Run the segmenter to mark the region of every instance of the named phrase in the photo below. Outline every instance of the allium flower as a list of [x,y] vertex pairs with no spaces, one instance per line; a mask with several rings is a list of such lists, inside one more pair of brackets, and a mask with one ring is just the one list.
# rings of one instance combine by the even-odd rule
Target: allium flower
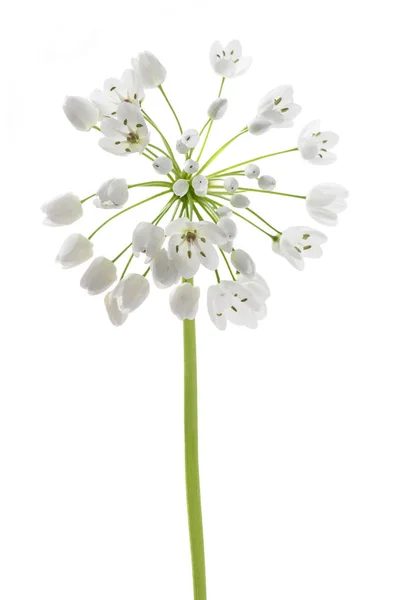
[[216,327],[221,330],[225,330],[227,325],[227,321],[240,326],[245,326],[251,329],[257,328],[258,320],[264,318],[266,314],[265,300],[268,296],[268,292],[262,288],[262,283],[259,283],[257,287],[251,288],[247,280],[243,279],[239,281],[221,281],[219,284],[211,286],[208,290],[207,301],[209,316]]
[[218,222],[218,226],[226,236],[226,241],[222,244],[219,245],[219,248],[224,251],[230,253],[233,248],[233,243],[237,235],[237,227],[234,221],[228,216],[232,212],[226,207],[222,207],[218,209],[219,216],[221,217]]
[[62,226],[71,224],[83,216],[83,208],[79,197],[72,193],[67,193],[55,197],[55,198],[42,205],[41,210],[45,213],[46,217],[43,222],[44,224],[52,226]]
[[173,163],[171,159],[165,156],[159,156],[153,161],[152,165],[153,167],[156,171],[157,172],[162,175],[166,175],[172,171],[173,169]]
[[242,48],[241,43],[237,40],[233,40],[224,48],[219,41],[215,41],[210,48],[210,62],[215,72],[225,78],[231,78],[239,76],[243,74],[248,70],[252,63],[252,57],[242,57]]
[[110,78],[104,82],[103,90],[96,89],[91,93],[90,98],[94,105],[103,116],[108,117],[116,115],[118,107],[124,102],[133,104],[138,107],[140,103],[144,98],[145,94],[140,77],[134,69],[126,69],[120,79]]
[[94,199],[94,205],[99,208],[115,208],[117,209],[121,207],[127,202],[129,195],[128,187],[125,179],[121,178],[112,178],[102,184],[99,188]]
[[202,175],[201,175],[194,177],[192,181],[192,186],[197,197],[205,197],[207,193],[208,189],[208,181],[206,177]]
[[236,268],[237,272],[243,275],[249,279],[253,279],[256,274],[256,268],[255,264],[253,260],[248,253],[241,249],[237,249],[232,251],[230,258],[233,265]]
[[99,114],[97,109],[90,101],[85,98],[76,96],[66,96],[63,109],[68,119],[75,128],[80,131],[90,131],[97,123],[99,119]]
[[339,137],[336,133],[329,131],[321,131],[319,119],[309,123],[300,133],[298,140],[298,148],[303,158],[304,158],[313,164],[324,165],[328,165],[332,163],[336,160],[336,155],[328,151],[331,149],[338,143]]
[[87,291],[89,295],[97,295],[107,290],[114,282],[117,278],[117,269],[113,262],[102,256],[95,258],[85,272],[80,282],[81,287]]
[[138,54],[137,58],[132,58],[132,65],[135,71],[140,77],[144,88],[149,89],[155,88],[161,86],[164,82],[166,78],[166,70],[155,55],[148,51],[145,51]]
[[307,196],[306,201],[306,208],[311,217],[320,223],[324,225],[332,226],[337,224],[338,220],[337,214],[345,210],[347,205],[346,200],[349,194],[346,188],[340,185],[331,183],[325,183],[313,187]]
[[170,259],[166,248],[161,248],[155,256],[151,263],[152,274],[154,282],[158,288],[163,289],[170,287],[178,282],[180,278],[180,274],[175,261]]
[[199,143],[200,137],[200,136],[197,130],[193,129],[189,129],[185,131],[184,131],[181,138],[181,141],[188,149],[195,148],[198,143]]
[[291,127],[293,124],[293,120],[301,111],[301,107],[293,102],[293,88],[289,85],[283,85],[274,89],[265,95],[261,100],[258,107],[258,116],[267,119],[270,123],[270,127]]
[[124,102],[117,109],[116,118],[107,118],[102,121],[100,128],[105,137],[102,137],[99,141],[99,145],[105,150],[114,154],[121,155],[125,155],[128,153],[142,153],[148,144],[150,135],[145,120],[141,111],[138,107],[132,104]]
[[218,120],[222,118],[225,114],[228,106],[228,100],[224,98],[216,98],[210,105],[208,109],[208,116],[213,120]]
[[224,187],[227,192],[231,192],[232,193],[236,192],[239,186],[239,183],[237,179],[233,177],[226,177],[223,182]]
[[184,172],[191,174],[195,174],[199,169],[199,163],[191,159],[188,159],[185,163],[183,169]]
[[164,231],[161,227],[155,225],[147,222],[141,222],[136,227],[133,233],[132,249],[135,257],[139,257],[140,253],[146,255],[146,263],[150,259],[154,258],[161,248],[163,244],[165,236]]
[[193,286],[188,282],[184,282],[176,287],[172,292],[170,298],[170,306],[172,311],[181,321],[186,319],[191,320],[195,319],[198,309],[200,293],[199,287]]
[[297,270],[304,270],[304,258],[318,258],[322,256],[322,250],[321,245],[327,241],[327,237],[323,233],[309,227],[301,226],[287,228],[273,243],[273,250],[288,260]]
[[242,194],[235,194],[231,197],[230,201],[231,205],[236,208],[246,208],[250,205],[250,201],[248,197],[246,195]]
[[245,169],[245,176],[250,179],[257,179],[260,175],[260,168],[256,165],[254,163],[250,163]]
[[260,189],[265,190],[270,190],[268,191],[275,189],[276,185],[276,180],[271,176],[268,175],[264,175],[258,178],[258,185]]
[[172,189],[175,195],[179,197],[184,197],[187,193],[189,189],[189,182],[185,179],[180,178],[176,181],[173,186]]
[[136,274],[130,274],[121,280],[115,288],[105,296],[105,305],[110,321],[116,326],[122,325],[125,321],[130,313],[137,309],[145,301],[148,296],[150,288],[149,282],[143,276]]
[[82,235],[83,234],[75,233],[69,236],[64,242],[61,247],[55,260],[64,268],[70,268],[81,264],[93,257],[93,246],[92,242]]

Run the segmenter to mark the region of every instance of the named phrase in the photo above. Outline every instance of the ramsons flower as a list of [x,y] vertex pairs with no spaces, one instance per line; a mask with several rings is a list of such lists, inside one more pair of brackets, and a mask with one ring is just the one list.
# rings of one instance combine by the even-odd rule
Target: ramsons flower
[[237,235],[237,228],[235,222],[228,216],[232,212],[226,207],[220,207],[225,210],[218,209],[218,213],[221,218],[219,219],[217,224],[218,226],[226,236],[226,241],[218,246],[223,251],[230,253],[233,248],[233,243]]
[[173,163],[171,159],[165,156],[159,156],[153,161],[152,165],[153,167],[156,171],[157,172],[162,175],[166,175],[172,171],[173,167]]
[[338,214],[347,208],[346,199],[350,193],[344,186],[332,183],[324,183],[313,187],[306,197],[306,207],[308,212],[313,219],[322,224],[329,226],[336,225],[338,221]]
[[232,251],[230,258],[233,265],[236,269],[238,273],[240,273],[250,279],[254,278],[256,274],[256,268],[255,264],[253,260],[248,253],[241,249],[237,249]]
[[276,185],[276,180],[271,176],[267,175],[263,175],[258,178],[258,185],[260,189],[270,191],[275,189]]
[[56,260],[63,268],[71,268],[81,264],[93,257],[93,244],[89,239],[78,233],[73,233],[63,243],[57,255]]
[[136,227],[133,233],[132,246],[133,253],[135,257],[139,257],[141,253],[146,256],[146,262],[154,258],[161,248],[163,244],[165,235],[163,228],[148,222],[140,222]]
[[304,258],[319,258],[323,255],[321,245],[327,241],[326,235],[321,232],[306,226],[298,226],[286,229],[273,243],[273,248],[275,252],[287,259],[289,263],[293,265],[297,270],[304,270]]
[[328,165],[333,163],[336,159],[336,155],[329,151],[339,142],[339,136],[335,133],[331,131],[321,131],[319,119],[311,122],[301,130],[298,140],[298,148],[303,158],[309,161],[310,163],[320,165]]
[[114,283],[117,278],[117,270],[114,263],[103,256],[99,256],[93,260],[83,275],[80,282],[80,286],[86,290],[89,295],[96,295],[105,291]]
[[69,225],[81,218],[83,214],[83,208],[79,197],[74,194],[69,192],[58,196],[42,205],[41,208],[42,212],[45,213],[46,217],[43,222],[44,224],[52,226],[60,226]]
[[210,62],[215,72],[225,78],[231,78],[239,76],[243,74],[248,70],[252,63],[252,57],[242,57],[242,48],[241,43],[237,40],[233,40],[224,47],[222,45],[219,41],[215,41],[210,48]]
[[117,286],[105,296],[105,305],[109,318],[113,325],[118,326],[123,324],[130,313],[137,309],[147,299],[150,289],[149,283],[144,276],[136,274],[130,274],[121,280]]
[[197,130],[193,129],[189,129],[185,131],[184,131],[181,138],[181,143],[182,141],[183,145],[189,149],[196,147],[196,146],[199,142],[200,138],[200,136]]
[[230,202],[233,207],[238,208],[246,208],[250,205],[250,201],[248,197],[246,195],[242,194],[238,193],[240,194],[235,194],[231,197]]
[[66,96],[63,106],[63,109],[67,118],[76,129],[80,131],[90,131],[97,123],[99,119],[99,113],[96,107],[86,98],[75,96]]
[[115,208],[117,209],[121,207],[127,202],[129,195],[128,187],[125,179],[121,178],[112,178],[103,183],[99,188],[94,199],[94,205],[99,208]]
[[228,100],[224,98],[216,98],[210,105],[208,109],[208,116],[213,120],[218,120],[222,118],[225,114],[227,110],[228,104]]
[[236,325],[245,326],[251,329],[257,328],[258,321],[266,315],[265,301],[269,295],[267,284],[258,276],[257,284],[254,288],[244,279],[237,281],[221,281],[218,285],[209,286],[207,296],[207,303],[209,315],[212,321],[217,328],[225,331],[228,321]]
[[90,98],[92,102],[102,116],[107,117],[116,116],[118,107],[124,102],[133,104],[138,107],[141,101],[144,99],[145,95],[142,83],[140,77],[134,69],[126,69],[120,79],[110,78],[104,82],[103,90],[96,89],[91,93]]
[[142,153],[148,144],[150,136],[148,129],[141,110],[136,106],[132,104],[124,102],[117,109],[116,117],[112,118],[107,118],[103,120],[100,127],[101,131],[104,136],[99,141],[99,145],[105,150],[114,154],[120,155],[124,155],[135,152]]
[[138,54],[137,57],[132,59],[132,65],[137,75],[140,76],[144,88],[149,89],[158,87],[162,85],[166,78],[166,70],[155,55],[148,51],[145,51]]
[[186,319],[191,320],[195,319],[198,309],[200,293],[200,288],[192,285],[188,282],[181,283],[172,292],[170,296],[170,306],[172,311],[181,321]]
[[192,186],[196,195],[200,197],[202,197],[206,196],[208,189],[208,180],[205,176],[201,175],[197,175],[199,176],[194,177],[192,181]]

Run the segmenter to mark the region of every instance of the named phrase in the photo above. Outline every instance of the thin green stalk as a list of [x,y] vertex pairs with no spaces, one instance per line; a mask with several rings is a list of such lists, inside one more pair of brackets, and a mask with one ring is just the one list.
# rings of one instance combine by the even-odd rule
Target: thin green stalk
[[121,281],[124,277],[134,257],[134,255],[132,252],[131,255],[127,262],[125,267],[121,275],[120,279]]
[[306,196],[297,195],[286,193],[272,191],[253,188],[243,188],[239,187],[239,191],[253,192],[270,194],[273,195],[277,195],[294,198],[305,199],[306,199]]
[[[199,153],[198,156],[197,161],[198,163],[202,155],[207,142],[213,125],[213,119],[210,119],[208,131],[207,130],[206,136]],[[223,76],[218,94],[218,98],[220,98],[225,81],[225,79]]]
[[93,194],[89,196],[82,200],[81,199],[81,204],[85,203],[88,200],[96,196],[96,194]]
[[[248,219],[241,214],[235,211],[232,211],[232,213],[248,223],[274,240],[274,236],[260,227],[259,226]],[[209,198],[206,199],[210,202],[211,202],[217,206],[225,206],[220,203]],[[227,201],[227,198],[225,198],[221,195],[217,194],[208,194],[210,195],[224,200]],[[271,226],[270,226],[274,231],[278,231],[276,229]],[[262,217],[261,220],[263,220]]]
[[[198,410],[197,387],[197,365],[195,320],[184,319],[183,324],[184,356],[184,432],[186,491],[189,531],[193,580],[194,600],[206,600],[206,580],[202,513],[200,489],[198,442]],[[193,284],[193,280],[189,279],[189,283]]]
[[115,262],[132,246],[132,242],[126,246],[111,262]]
[[233,281],[236,281],[236,279],[234,275],[228,260],[225,253],[222,249],[219,248],[220,252],[222,255],[226,264]]
[[270,157],[292,152],[294,151],[298,151],[298,147],[286,150],[277,152],[253,158],[227,167],[211,174],[207,177],[212,177],[221,174],[225,171],[229,170],[254,162]]
[[241,131],[222,146],[212,155],[200,169],[196,174],[196,176],[203,172],[224,150],[242,135],[246,133],[247,133],[248,130],[246,126],[245,128],[241,130]]
[[165,136],[154,122],[144,110],[141,110],[144,116],[147,121],[157,132],[160,136],[167,150],[168,154],[171,159],[173,163],[174,169],[180,175],[180,168],[172,151],[171,147],[168,142]]
[[174,109],[165,92],[162,85],[161,84],[158,88],[162,94],[165,99],[175,118],[179,128],[181,135],[183,131],[181,124],[177,115]]

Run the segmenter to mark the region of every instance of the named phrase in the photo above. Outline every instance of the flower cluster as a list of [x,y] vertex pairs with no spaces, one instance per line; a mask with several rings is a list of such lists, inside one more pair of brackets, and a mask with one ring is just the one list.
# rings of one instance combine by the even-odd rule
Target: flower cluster
[[[274,128],[290,128],[302,109],[293,99],[293,88],[287,84],[274,88],[260,100],[256,115],[231,139],[205,160],[201,160],[213,124],[227,114],[228,100],[222,96],[225,80],[245,74],[253,60],[243,56],[240,42],[234,40],[224,47],[217,41],[210,48],[210,63],[221,80],[218,96],[209,104],[206,122],[201,129],[184,129],[163,87],[167,71],[151,52],[141,52],[119,79],[108,78],[101,89],[94,90],[89,97],[67,96],[63,107],[66,116],[76,129],[87,132],[93,130],[100,133],[99,146],[105,151],[122,156],[137,154],[148,160],[161,179],[128,185],[124,179],[113,178],[102,183],[95,193],[83,199],[72,193],[61,194],[42,206],[46,225],[63,226],[76,222],[83,214],[84,203],[92,199],[96,209],[116,211],[91,234],[72,233],[64,242],[57,255],[57,260],[63,268],[71,268],[93,259],[82,276],[80,284],[91,296],[105,292],[105,304],[108,316],[114,325],[121,325],[147,298],[150,290],[149,273],[157,288],[173,288],[170,295],[170,309],[180,319],[195,319],[200,301],[200,288],[194,285],[194,278],[202,267],[214,272],[217,281],[207,289],[207,307],[212,322],[220,329],[225,329],[228,322],[253,328],[266,314],[266,302],[270,294],[267,283],[257,272],[255,263],[249,253],[238,247],[236,217],[252,225],[269,237],[274,251],[299,270],[304,269],[304,259],[321,257],[326,234],[308,226],[292,226],[280,231],[252,208],[248,194],[269,194],[302,200],[311,219],[327,226],[336,225],[339,213],[346,208],[347,190],[341,185],[326,183],[315,185],[306,196],[278,191],[275,177],[261,171],[257,162],[276,155],[296,152],[310,164],[329,165],[337,158],[331,151],[338,141],[336,133],[322,130],[318,121],[313,121],[301,130],[295,147],[242,161],[211,173],[207,169],[228,147],[244,134],[260,135]],[[94,255],[93,236],[113,219],[157,198],[165,198],[165,203],[151,222],[138,221],[129,244],[113,259]],[[172,145],[146,110],[146,90],[160,90],[177,124],[179,135]],[[129,200],[131,190],[140,187],[155,188],[155,193],[136,203],[123,208]],[[143,274],[129,273],[131,262],[143,255],[147,268]],[[119,278],[116,263],[127,252],[129,256]],[[226,277],[220,278],[219,261],[224,261]],[[253,179],[258,187],[248,187]]]

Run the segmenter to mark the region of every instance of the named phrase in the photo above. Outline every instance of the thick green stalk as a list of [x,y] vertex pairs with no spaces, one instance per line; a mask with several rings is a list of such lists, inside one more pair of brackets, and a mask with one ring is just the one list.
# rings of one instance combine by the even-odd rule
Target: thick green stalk
[[184,350],[184,424],[185,458],[186,491],[189,531],[193,578],[194,600],[206,600],[206,584],[203,527],[202,520],[198,451],[198,416],[197,393],[197,366],[195,321],[186,319],[183,322]]

